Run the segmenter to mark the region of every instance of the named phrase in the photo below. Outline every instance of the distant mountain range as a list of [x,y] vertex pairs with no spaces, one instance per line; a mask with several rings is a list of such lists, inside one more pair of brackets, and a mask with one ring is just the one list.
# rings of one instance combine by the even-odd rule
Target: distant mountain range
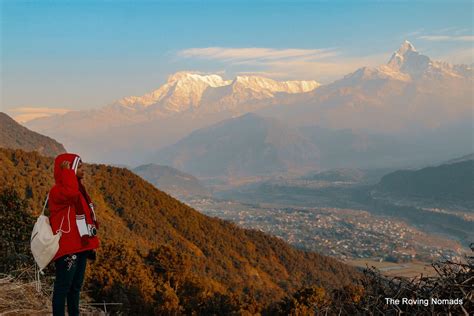
[[[217,75],[204,75],[192,73],[180,72],[170,76],[167,83],[156,90],[141,97],[133,96],[124,98],[99,109],[69,112],[63,115],[55,115],[26,122],[28,127],[61,140],[70,147],[86,153],[95,160],[110,163],[142,163],[146,153],[153,153],[159,148],[173,143],[196,129],[211,125],[222,120],[247,113],[271,104],[277,95],[301,93],[313,90],[320,85],[315,81],[279,81],[257,76],[238,76],[233,80],[225,80]],[[81,136],[72,130],[82,130]],[[104,142],[109,145],[104,149]]]
[[413,161],[413,156],[407,155],[403,156],[400,152],[400,147],[408,147],[402,141],[391,135],[376,134],[350,129],[331,129],[313,125],[300,127],[299,132],[312,142],[321,152],[320,162],[323,169],[346,168],[374,168],[399,165],[405,163],[407,159]]
[[225,80],[218,75],[205,75],[183,72],[178,72],[168,78],[168,82],[156,90],[143,96],[133,96],[124,98],[115,103],[114,106],[122,106],[134,110],[140,109],[154,116],[167,116],[177,113],[192,111],[197,112],[218,112],[226,109],[243,114],[242,109],[237,108],[238,105],[251,101],[269,99],[273,98],[279,93],[293,94],[307,92],[313,90],[320,85],[315,81],[277,81],[267,78],[256,76],[238,76],[232,80]]
[[472,124],[466,121],[453,126],[448,126],[430,131],[420,131],[412,133],[396,134],[377,133],[353,129],[337,129],[323,128],[319,126],[303,126],[298,129],[300,133],[314,144],[320,150],[320,164],[323,169],[346,168],[370,169],[379,168],[390,168],[395,169],[421,167],[440,161],[449,159],[454,156],[464,153],[472,147],[472,138],[471,134]]
[[223,121],[212,126],[197,130],[175,144],[159,151],[153,160],[157,162],[169,165],[201,177],[227,177],[258,176],[292,172],[302,172],[317,169],[319,157],[318,149],[298,132],[275,120],[261,117],[250,113],[239,117]]
[[0,148],[22,149],[28,151],[36,151],[41,154],[47,156],[55,156],[66,151],[63,145],[51,138],[37,133],[30,130],[17,123],[16,121],[3,112],[0,112]]
[[[250,112],[255,112],[262,116],[276,118],[292,127],[313,126],[333,130],[349,130],[359,135],[369,134],[384,136],[371,140],[385,147],[390,146],[385,137],[397,136],[391,151],[376,149],[373,153],[385,152],[388,156],[380,157],[377,167],[385,167],[392,162],[401,159],[390,155],[403,151],[396,146],[400,142],[421,141],[427,152],[416,153],[416,161],[422,163],[446,158],[446,152],[455,155],[466,150],[471,126],[473,75],[472,67],[465,65],[455,65],[433,60],[417,51],[410,42],[405,41],[386,64],[376,67],[363,67],[330,84],[320,85],[315,81],[277,81],[257,76],[238,76],[232,80],[226,80],[219,76],[180,72],[170,76],[167,83],[155,90],[142,96],[127,97],[99,109],[79,111],[34,120],[26,123],[28,127],[57,139],[73,149],[84,153],[93,160],[114,163],[138,164],[149,163],[147,157],[160,149],[175,143],[195,130]],[[449,150],[439,151],[440,146],[450,146]],[[459,135],[456,142],[451,141],[453,135]],[[344,167],[339,164],[328,167]],[[358,158],[363,161],[367,156]],[[326,157],[323,150],[320,155]],[[411,162],[409,157],[406,164]]]
[[203,185],[197,178],[192,175],[168,166],[152,164],[145,165],[142,165],[132,169],[133,172],[154,185],[159,189],[177,198],[202,197],[207,197],[211,195],[210,190]]
[[[173,166],[202,178],[213,178],[220,177],[229,180],[252,176],[258,181],[258,177],[267,177],[279,175],[294,176],[323,170],[324,174],[337,172],[348,182],[352,171],[371,183],[376,183],[381,177],[372,177],[372,169],[383,170],[387,173],[401,168],[425,166],[429,164],[435,159],[446,159],[461,151],[465,151],[470,138],[467,133],[460,133],[458,129],[413,136],[410,140],[390,135],[376,134],[348,129],[338,130],[323,128],[316,126],[306,126],[299,128],[292,128],[283,122],[250,113],[243,116],[223,121],[212,126],[200,129],[172,145],[166,147],[150,157],[149,161]],[[449,137],[453,138],[457,137],[455,142],[449,142]]]
[[428,56],[419,53],[410,42],[405,41],[386,64],[375,67],[363,67],[339,80],[304,94],[281,97],[277,106],[260,110],[261,114],[277,117],[298,125],[318,125],[322,127],[339,129],[346,128],[365,130],[374,132],[393,133],[423,129],[432,129],[448,125],[471,117],[472,97],[474,73],[472,67],[467,65],[454,65],[444,62],[431,60]]

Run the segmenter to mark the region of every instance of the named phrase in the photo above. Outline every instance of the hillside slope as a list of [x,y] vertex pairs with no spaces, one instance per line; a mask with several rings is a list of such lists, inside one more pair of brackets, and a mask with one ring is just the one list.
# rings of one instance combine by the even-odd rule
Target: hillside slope
[[378,184],[376,188],[379,191],[396,195],[396,196],[422,198],[437,200],[451,200],[459,202],[473,201],[474,183],[474,159],[463,160],[453,163],[449,163],[434,167],[428,167],[417,170],[401,170],[385,175]]
[[167,164],[195,175],[205,177],[218,177],[227,176],[232,177],[266,175],[289,172],[298,172],[317,169],[318,165],[319,155],[318,149],[307,139],[301,135],[295,130],[276,120],[261,117],[252,113],[248,113],[238,117],[223,121],[210,127],[200,129],[192,133],[175,144],[160,150],[154,158],[157,162]]
[[0,148],[22,149],[28,151],[36,151],[45,156],[56,156],[57,154],[65,152],[64,146],[51,138],[32,131],[21,125],[6,114],[0,111]]
[[205,187],[197,178],[192,175],[168,166],[152,164],[147,164],[136,167],[132,171],[153,184],[159,189],[177,198],[183,197],[202,196],[211,196],[210,190]]
[[[296,250],[281,240],[257,231],[242,229],[231,223],[204,215],[162,192],[127,169],[110,167],[105,165],[85,165],[85,184],[97,206],[102,244],[98,254],[98,259],[87,271],[87,288],[94,299],[125,302],[127,312],[162,313],[155,309],[173,306],[174,310],[184,311],[205,306],[216,308],[229,301],[234,298],[241,302],[250,302],[256,311],[304,286],[318,285],[330,289],[340,287],[353,281],[358,275],[355,270],[333,259],[316,254]],[[2,187],[12,187],[27,201],[35,216],[39,214],[42,201],[53,183],[52,159],[19,150],[0,149],[0,176],[4,181]],[[217,296],[221,305],[214,305]]]

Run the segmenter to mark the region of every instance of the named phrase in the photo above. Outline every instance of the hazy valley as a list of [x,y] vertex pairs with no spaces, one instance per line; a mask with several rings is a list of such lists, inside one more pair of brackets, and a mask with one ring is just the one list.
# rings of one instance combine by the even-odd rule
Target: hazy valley
[[[455,65],[433,60],[417,51],[410,42],[405,41],[386,63],[377,67],[364,67],[324,86],[315,81],[278,81],[258,76],[240,76],[228,81],[217,75],[180,72],[170,76],[165,84],[146,95],[126,97],[96,110],[70,112],[25,122],[28,127],[56,137],[92,160],[138,167],[127,167],[159,188],[207,214],[234,221],[240,225],[263,230],[277,236],[298,247],[342,258],[372,257],[387,260],[416,260],[428,261],[444,256],[451,258],[459,257],[472,239],[473,204],[471,198],[473,190],[472,155],[461,158],[462,163],[438,165],[442,162],[468,154],[473,149],[471,112],[472,68],[466,65]],[[81,135],[70,133],[75,127],[83,129]],[[451,241],[440,242],[447,235]],[[64,131],[64,125],[73,127]]]
[[[466,1],[135,1],[1,1],[0,88],[0,315],[48,315],[66,307],[69,315],[250,316],[383,315],[473,315],[474,308],[474,114],[473,5]],[[43,221],[45,231],[55,233],[53,252],[58,256],[42,270],[36,254],[37,224]]]
[[[396,172],[385,170],[338,169],[293,179],[279,179],[269,180],[215,193],[217,199],[201,198],[191,198],[186,202],[207,214],[231,220],[246,227],[256,228],[273,234],[300,248],[314,250],[343,259],[356,258],[370,258],[380,260],[403,262],[415,260],[427,262],[442,258],[451,259],[458,259],[468,252],[468,246],[474,237],[472,227],[474,220],[472,202],[468,199],[443,199],[437,198],[460,192],[459,188],[446,185],[437,191],[431,190],[432,198],[414,199],[409,193],[403,196],[384,191],[384,195],[380,191]],[[463,188],[471,192],[474,182],[472,175],[472,160],[433,167],[410,172],[430,177],[437,176],[435,183],[443,184],[451,180],[462,184]],[[453,172],[444,173],[445,177],[439,175],[440,170],[447,169],[464,168],[456,178]],[[398,184],[398,189],[406,189],[406,184]],[[429,191],[429,186],[423,186],[425,192]]]

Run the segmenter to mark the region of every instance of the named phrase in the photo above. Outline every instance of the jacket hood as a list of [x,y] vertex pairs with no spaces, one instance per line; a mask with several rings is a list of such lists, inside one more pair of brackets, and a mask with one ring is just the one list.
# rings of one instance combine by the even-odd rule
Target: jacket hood
[[69,161],[70,163],[71,168],[75,173],[77,172],[77,168],[81,159],[79,155],[71,153],[66,153],[58,155],[55,159],[54,166],[54,176],[56,184],[57,184],[61,183],[63,170],[61,167],[61,163],[65,161]]

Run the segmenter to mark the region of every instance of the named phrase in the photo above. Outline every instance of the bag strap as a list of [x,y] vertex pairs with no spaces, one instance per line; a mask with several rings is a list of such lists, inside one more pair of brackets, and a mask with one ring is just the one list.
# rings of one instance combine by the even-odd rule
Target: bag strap
[[[70,205],[68,208],[67,218],[68,216],[68,231],[64,231],[62,230],[62,226],[64,219],[64,215],[61,221],[61,223],[59,229],[55,232],[57,233],[61,232],[62,233],[69,233],[71,229],[69,214],[70,214]],[[44,215],[44,213],[47,203],[49,199],[49,192],[48,194],[45,201],[42,211],[41,215]]]
[[41,268],[40,269],[36,262],[35,265],[35,284],[36,290],[38,293],[42,292],[42,286],[40,278],[41,275],[44,275],[44,273]]
[[45,201],[42,211],[41,215],[44,215],[44,213],[49,197],[49,192],[48,194]]
[[56,233],[69,233],[71,229],[70,220],[69,213],[70,215],[70,206],[69,206],[67,215],[68,221],[68,231],[64,231],[62,230],[62,226],[64,218],[64,215],[63,217],[61,221],[61,222],[60,226],[58,230],[56,230]]

